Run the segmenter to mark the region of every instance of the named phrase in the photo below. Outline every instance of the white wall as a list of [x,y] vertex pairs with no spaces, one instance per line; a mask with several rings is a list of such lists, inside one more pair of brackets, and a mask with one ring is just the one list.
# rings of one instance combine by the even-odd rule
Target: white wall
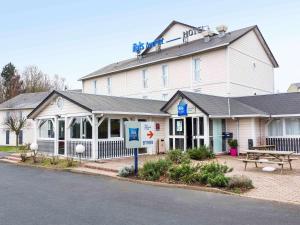
[[[125,72],[118,73],[110,76],[112,80],[112,95],[142,98],[144,96],[153,99],[162,99],[162,94],[168,94],[169,99],[178,89],[182,90],[195,91],[196,89],[200,89],[202,93],[217,95],[224,95],[227,93],[226,88],[226,59],[225,61],[226,52],[224,48],[216,51],[201,54],[191,57],[187,57],[163,63],[148,66],[141,69],[135,69]],[[85,93],[94,93],[93,84],[93,80],[97,79],[97,94],[107,94],[107,76],[83,81],[83,88]],[[194,82],[192,67],[192,62],[193,58],[199,58],[201,61],[200,82]],[[168,74],[169,80],[167,89],[162,87],[162,65],[168,65]],[[142,69],[147,69],[148,79],[148,89],[143,89]]]
[[[2,145],[6,145],[6,130],[9,130],[7,126],[4,125],[4,124],[6,117],[6,112],[9,111],[11,114],[12,115],[14,114],[19,115],[19,111],[22,111],[22,116],[25,117],[33,110],[30,109],[24,109],[20,110],[7,110],[0,111],[0,146]],[[23,143],[32,143],[34,140],[34,124],[33,120],[29,119],[27,119],[25,128],[23,130]],[[16,139],[15,135],[11,130],[10,132],[9,142],[8,146],[15,146],[16,144]]]
[[257,94],[269,94],[274,92],[274,71],[273,66],[258,39],[254,31],[252,31],[247,34],[239,39],[235,42],[230,45],[228,49],[228,70],[229,76],[230,88],[229,88],[231,96],[241,96]]

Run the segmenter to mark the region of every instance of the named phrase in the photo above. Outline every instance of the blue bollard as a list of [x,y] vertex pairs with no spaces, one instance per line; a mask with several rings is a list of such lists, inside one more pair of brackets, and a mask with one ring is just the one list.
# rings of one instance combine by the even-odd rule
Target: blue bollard
[[134,151],[134,173],[136,177],[138,174],[138,148],[135,148]]

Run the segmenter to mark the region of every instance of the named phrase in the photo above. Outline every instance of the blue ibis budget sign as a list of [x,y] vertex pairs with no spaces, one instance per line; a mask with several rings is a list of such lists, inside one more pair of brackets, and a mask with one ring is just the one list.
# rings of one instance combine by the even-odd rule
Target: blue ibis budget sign
[[142,50],[149,48],[150,48],[161,45],[164,43],[164,38],[160,38],[160,39],[155,40],[151,42],[147,42],[146,44],[141,42],[135,43],[133,44],[132,51],[138,54],[140,54]]
[[178,114],[178,116],[187,116],[188,115],[187,108],[187,104],[185,103],[181,103],[179,104],[178,104],[177,108]]

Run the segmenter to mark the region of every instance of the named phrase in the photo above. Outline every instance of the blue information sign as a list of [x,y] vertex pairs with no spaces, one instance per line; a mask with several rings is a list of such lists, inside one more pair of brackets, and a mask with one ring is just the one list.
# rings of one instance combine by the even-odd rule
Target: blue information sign
[[188,112],[187,114],[187,104],[185,103],[180,103],[177,107],[178,112],[178,116],[187,116]]

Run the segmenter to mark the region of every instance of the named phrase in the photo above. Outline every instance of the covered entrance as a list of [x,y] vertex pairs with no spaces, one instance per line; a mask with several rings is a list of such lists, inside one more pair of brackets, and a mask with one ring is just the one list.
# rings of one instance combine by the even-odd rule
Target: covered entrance
[[[174,117],[169,119],[169,148],[172,149],[180,149],[185,150],[193,148],[196,148],[205,144],[205,142],[208,144],[205,140],[206,138],[204,126],[205,128],[205,118],[204,116],[200,116],[194,115],[196,116],[188,116],[183,118],[174,116]],[[207,134],[206,135],[208,135],[208,131],[206,132]]]

